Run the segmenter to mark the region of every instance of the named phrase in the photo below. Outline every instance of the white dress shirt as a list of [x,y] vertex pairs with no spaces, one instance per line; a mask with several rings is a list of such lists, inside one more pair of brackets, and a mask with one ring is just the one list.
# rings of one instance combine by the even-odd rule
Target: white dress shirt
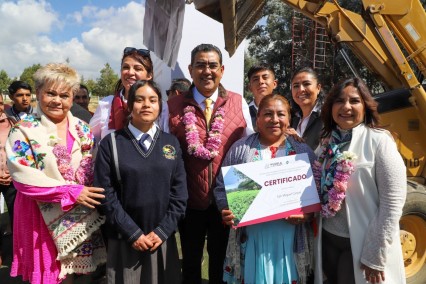
[[[156,124],[152,124],[154,125],[146,132],[149,136],[146,140],[145,138],[144,144],[146,147],[146,149],[149,149],[153,141],[153,139],[158,129],[158,127]],[[134,126],[133,126],[131,122],[130,122],[128,126],[128,127],[130,131],[137,140],[139,141],[144,133]]]
[[[247,103],[243,97],[242,100],[242,110],[244,119],[246,122],[247,126],[244,132],[243,136],[247,136],[253,133],[255,133],[254,132],[251,119],[249,107]],[[203,111],[206,109],[205,102],[206,97],[205,97],[198,91],[196,87],[194,87],[193,90],[193,95],[194,99]],[[161,116],[161,126],[164,132],[169,132],[169,121],[164,119],[165,117],[169,118],[168,111],[168,107],[167,109],[167,113],[163,113],[165,112],[165,108],[163,106],[163,111]],[[210,98],[212,101],[211,106],[212,110],[214,107],[214,105],[218,98],[218,89],[216,89],[216,90]]]

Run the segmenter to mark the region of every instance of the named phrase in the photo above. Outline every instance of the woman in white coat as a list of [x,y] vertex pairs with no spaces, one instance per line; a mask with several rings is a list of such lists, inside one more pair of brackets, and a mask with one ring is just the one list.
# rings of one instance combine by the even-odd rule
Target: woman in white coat
[[340,283],[393,283],[398,284],[405,283],[404,267],[399,238],[399,222],[406,195],[406,169],[391,134],[385,130],[376,128],[379,121],[377,105],[363,81],[358,78],[346,79],[335,85],[327,97],[321,111],[321,115],[324,125],[322,145],[317,149],[318,160],[314,166],[314,170],[322,206],[319,221],[319,237],[317,238],[315,283],[323,283],[323,274],[327,276],[329,284]]

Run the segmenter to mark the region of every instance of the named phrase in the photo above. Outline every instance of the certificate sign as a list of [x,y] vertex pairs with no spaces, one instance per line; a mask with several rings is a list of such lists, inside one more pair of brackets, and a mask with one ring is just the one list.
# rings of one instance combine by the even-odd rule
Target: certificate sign
[[240,227],[280,219],[296,214],[300,214],[321,211],[320,203],[308,156],[306,153],[300,154],[230,166],[222,167],[222,171],[229,208],[235,216],[234,222],[236,227]]

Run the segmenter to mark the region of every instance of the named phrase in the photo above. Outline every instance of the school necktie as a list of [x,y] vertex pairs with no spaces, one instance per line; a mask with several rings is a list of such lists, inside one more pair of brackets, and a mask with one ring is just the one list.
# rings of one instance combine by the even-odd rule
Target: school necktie
[[205,100],[205,107],[204,114],[206,119],[207,125],[209,125],[212,114],[211,103],[212,105],[212,99],[208,98],[206,99]]
[[145,153],[146,153],[148,149],[144,143],[144,142],[149,136],[149,134],[145,133],[144,133],[141,138],[140,137],[138,144],[139,142],[139,145],[142,149],[144,152]]

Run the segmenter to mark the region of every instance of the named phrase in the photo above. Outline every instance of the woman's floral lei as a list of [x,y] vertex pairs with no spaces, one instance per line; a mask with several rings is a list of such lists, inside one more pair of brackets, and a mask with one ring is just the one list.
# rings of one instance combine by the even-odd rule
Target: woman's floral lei
[[[348,181],[351,175],[354,171],[354,162],[358,157],[353,153],[348,151],[333,153],[332,149],[326,146],[328,141],[322,146],[323,150],[317,161],[315,161],[313,168],[313,172],[316,184],[322,205],[321,206],[321,215],[326,218],[333,217],[341,208],[342,202],[345,200]],[[336,156],[335,161],[336,159],[335,167],[330,166],[328,169],[323,168],[323,164],[325,160],[326,156],[331,157],[335,154]]]
[[188,148],[187,150],[189,154],[199,158],[209,160],[215,158],[219,153],[219,148],[221,144],[221,135],[223,130],[224,124],[224,119],[225,113],[223,108],[218,108],[213,117],[212,121],[208,135],[206,146],[200,143],[200,139],[198,130],[195,123],[196,123],[197,119],[195,115],[195,108],[192,106],[187,106],[184,110],[183,122],[185,126],[186,136],[186,140],[188,144]]
[[69,154],[66,146],[58,144],[59,138],[53,135],[49,137],[49,145],[53,147],[53,153],[57,159],[57,163],[58,169],[61,174],[65,180],[69,183],[73,184],[90,185],[93,183],[93,173],[92,156],[90,152],[92,148],[93,144],[93,135],[88,126],[80,122],[76,126],[77,133],[80,139],[81,147],[82,158],[79,166],[75,172],[71,164],[71,155]]

